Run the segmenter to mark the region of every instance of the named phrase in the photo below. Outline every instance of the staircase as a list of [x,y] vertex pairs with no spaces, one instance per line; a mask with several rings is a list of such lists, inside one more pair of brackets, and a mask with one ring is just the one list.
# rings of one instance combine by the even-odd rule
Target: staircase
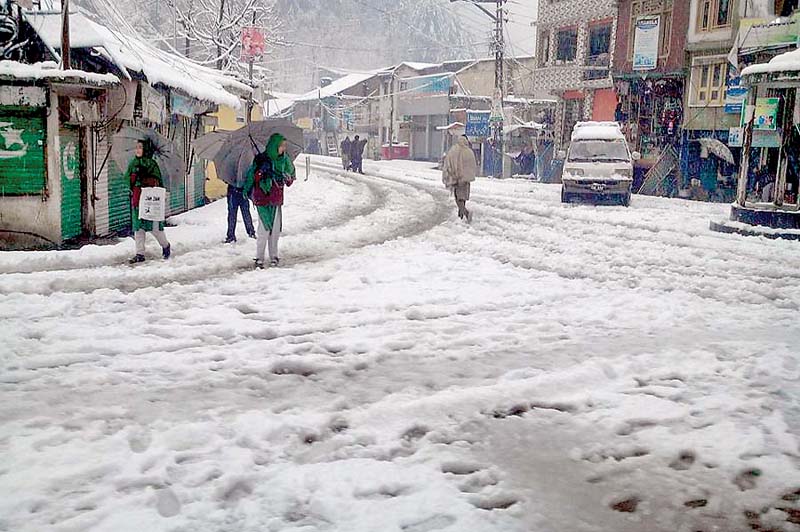
[[638,193],[646,195],[664,195],[668,190],[667,185],[672,183],[676,175],[680,173],[680,162],[679,155],[674,146],[668,145],[662,152],[657,162],[647,173]]
[[326,140],[328,155],[332,157],[339,157],[339,147],[334,133],[326,133]]

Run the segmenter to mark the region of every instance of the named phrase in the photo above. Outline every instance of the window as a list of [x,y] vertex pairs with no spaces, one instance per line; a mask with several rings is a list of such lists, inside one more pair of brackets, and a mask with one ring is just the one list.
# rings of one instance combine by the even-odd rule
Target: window
[[698,23],[698,31],[710,31],[730,26],[732,11],[732,0],[699,0]]
[[728,75],[728,65],[726,59],[720,59],[713,62],[707,62],[693,67],[692,77],[693,93],[693,105],[720,106],[724,104],[726,82]]
[[538,49],[537,52],[539,56],[539,66],[543,67],[547,65],[549,61],[549,49],[550,43],[549,32],[545,30],[540,36]]
[[577,50],[577,28],[570,28],[559,30],[557,34],[557,40],[556,61],[567,62],[575,61]]
[[587,65],[594,66],[609,66],[612,27],[610,23],[600,23],[602,24],[591,25],[589,31],[588,54],[587,61]]

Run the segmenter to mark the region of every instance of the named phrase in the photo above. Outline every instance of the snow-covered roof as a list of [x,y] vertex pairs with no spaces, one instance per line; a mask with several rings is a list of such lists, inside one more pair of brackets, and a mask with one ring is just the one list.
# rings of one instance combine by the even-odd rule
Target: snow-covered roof
[[[104,55],[126,74],[130,71],[142,73],[151,85],[161,84],[181,91],[197,99],[238,108],[242,105],[239,95],[247,95],[253,91],[250,87],[218,71],[199,65],[179,56],[165,52],[140,39],[108,28],[95,22],[79,10],[70,15],[72,31],[70,44],[74,48],[93,48]],[[53,50],[61,48],[61,14],[52,12],[25,12],[26,19],[46,45]]]
[[749,66],[744,69],[741,74],[743,76],[758,74],[787,72],[800,72],[800,49],[796,49],[779,55],[774,57],[767,63],[763,63]]
[[411,62],[404,62],[399,66],[406,66],[414,70],[420,71],[428,69],[441,67],[443,65],[440,63],[433,63]]
[[626,140],[617,122],[578,122],[575,127],[572,133],[572,140]]
[[61,70],[56,63],[51,62],[28,64],[5,60],[0,62],[0,78],[4,79],[27,80],[39,80],[58,81],[68,83],[81,83],[100,87],[118,84],[120,81],[118,77],[111,74],[101,74],[91,73],[80,70]]
[[265,116],[274,116],[281,115],[292,107],[297,99],[301,95],[287,93],[275,92],[270,93],[271,97],[266,99],[263,103],[264,112]]
[[337,95],[366,81],[376,76],[376,72],[369,72],[367,73],[353,73],[345,76],[334,81],[329,85],[325,87],[314,89],[298,97],[295,101],[300,102],[312,101]]

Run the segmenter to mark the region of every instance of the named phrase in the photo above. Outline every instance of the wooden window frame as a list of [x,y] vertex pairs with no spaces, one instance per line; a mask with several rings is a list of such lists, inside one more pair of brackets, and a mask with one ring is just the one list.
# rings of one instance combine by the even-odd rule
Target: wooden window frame
[[[711,60],[701,58],[702,60],[692,66],[691,79],[690,107],[720,107],[724,106],[729,65],[726,58],[722,57],[716,57]],[[719,80],[715,82],[715,75],[719,75]]]
[[[698,6],[696,20],[698,32],[711,32],[731,27],[734,8],[735,10],[735,0],[698,0],[697,5]],[[727,2],[728,7],[727,18],[725,24],[719,24],[719,19],[720,9],[722,2]],[[706,17],[706,8],[708,18],[707,22],[703,21]]]

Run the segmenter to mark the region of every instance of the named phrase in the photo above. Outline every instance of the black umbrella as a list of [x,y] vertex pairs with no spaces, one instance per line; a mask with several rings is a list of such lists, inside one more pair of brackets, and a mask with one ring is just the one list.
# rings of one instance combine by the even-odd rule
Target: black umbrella
[[193,144],[195,155],[199,158],[214,161],[218,177],[223,181],[237,187],[243,186],[246,173],[257,154],[264,150],[269,139],[272,135],[277,133],[288,139],[288,155],[293,161],[302,151],[303,134],[301,129],[285,119],[268,119],[261,121],[253,122],[235,131],[215,131],[202,136],[195,140]]
[[111,157],[122,171],[126,171],[131,161],[135,156],[136,146],[138,142],[145,140],[149,141],[153,149],[153,156],[158,165],[167,189],[172,189],[171,184],[184,181],[186,175],[186,171],[183,158],[178,152],[174,143],[153,130],[126,126],[113,136],[112,140]]

